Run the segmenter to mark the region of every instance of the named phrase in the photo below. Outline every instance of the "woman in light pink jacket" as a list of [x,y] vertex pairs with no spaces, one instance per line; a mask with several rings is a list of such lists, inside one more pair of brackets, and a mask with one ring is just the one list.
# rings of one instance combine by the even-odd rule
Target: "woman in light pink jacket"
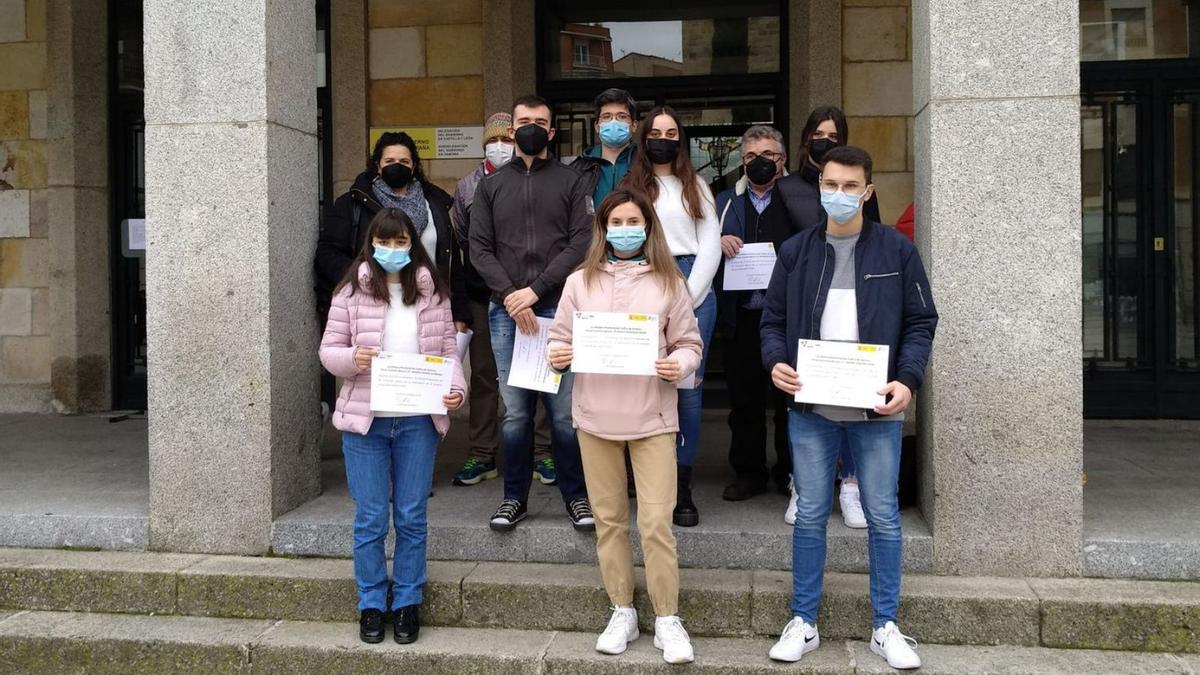
[[[373,644],[384,640],[383,613],[394,612],[394,638],[399,644],[416,641],[419,630],[419,608],[426,576],[427,503],[438,442],[450,427],[446,414],[417,414],[373,409],[371,402],[371,364],[381,352],[418,354],[451,361],[451,387],[441,400],[447,411],[462,406],[466,390],[462,369],[456,358],[456,340],[448,290],[422,245],[412,222],[400,209],[389,208],[379,211],[369,225],[362,248],[334,295],[320,351],[321,362],[330,373],[344,379],[333,417],[334,426],[343,432],[343,447],[349,490],[355,504],[353,560],[359,596],[360,639]],[[389,528],[389,500],[396,533],[391,606],[387,606],[388,578],[384,544]]]
[[654,643],[668,663],[687,663],[695,658],[690,640],[677,615],[679,585],[677,555],[671,525],[676,496],[676,435],[679,429],[676,383],[696,370],[700,363],[703,346],[685,280],[672,257],[649,198],[639,192],[620,189],[609,194],[598,208],[592,245],[580,269],[567,278],[550,336],[551,366],[564,371],[573,361],[573,321],[576,311],[658,315],[658,358],[653,365],[658,376],[640,376],[575,373],[572,411],[581,450],[587,489],[596,521],[597,554],[606,589],[615,608],[607,627],[595,643],[598,652],[620,655],[638,635],[638,619],[633,605],[634,577],[629,538],[629,515],[624,451],[628,447],[637,486],[638,517],[649,593],[657,617]]

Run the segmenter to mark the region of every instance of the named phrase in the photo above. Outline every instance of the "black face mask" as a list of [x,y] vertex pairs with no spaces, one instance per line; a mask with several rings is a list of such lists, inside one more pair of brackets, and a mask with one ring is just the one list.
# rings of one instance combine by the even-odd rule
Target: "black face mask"
[[660,138],[651,138],[646,141],[644,151],[653,164],[670,164],[674,162],[678,155],[679,151],[679,142],[675,140]]
[[384,182],[390,187],[394,189],[402,188],[406,186],[412,181],[414,176],[413,169],[403,164],[398,163],[394,163],[386,166],[379,172]]
[[827,152],[837,145],[834,141],[828,138],[812,139],[809,144],[808,154],[814,163],[821,164]]
[[535,157],[541,154],[549,144],[549,135],[547,129],[535,124],[527,124],[516,129],[514,135],[514,139],[521,152],[527,156]]
[[775,162],[763,156],[758,156],[744,167],[745,173],[751,183],[758,186],[764,186],[769,184],[775,177],[777,173],[777,167]]

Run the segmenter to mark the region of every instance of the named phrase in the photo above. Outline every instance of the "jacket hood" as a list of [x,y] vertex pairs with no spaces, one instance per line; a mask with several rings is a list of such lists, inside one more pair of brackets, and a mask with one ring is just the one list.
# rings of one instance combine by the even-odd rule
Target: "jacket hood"
[[645,260],[639,261],[621,261],[617,262],[611,261],[606,262],[603,271],[614,277],[621,276],[639,276],[651,272],[651,265]]

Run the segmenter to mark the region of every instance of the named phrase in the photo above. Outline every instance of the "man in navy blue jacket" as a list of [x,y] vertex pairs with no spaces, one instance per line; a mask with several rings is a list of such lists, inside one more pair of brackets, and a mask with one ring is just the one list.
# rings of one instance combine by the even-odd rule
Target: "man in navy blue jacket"
[[767,292],[761,323],[763,366],[771,371],[772,383],[791,398],[804,382],[795,369],[799,339],[828,340],[889,346],[888,383],[878,392],[886,401],[872,410],[828,405],[790,404],[788,427],[793,459],[793,475],[798,497],[793,539],[793,617],[768,655],[775,660],[796,661],[820,644],[816,624],[825,563],[826,535],[839,448],[847,441],[857,468],[862,504],[867,517],[873,633],[870,647],[893,668],[919,668],[920,659],[896,625],[901,575],[901,533],[897,493],[903,413],[923,380],[938,319],[923,264],[912,242],[892,229],[863,219],[862,206],[873,194],[871,157],[861,149],[845,146],[827,152],[819,184],[827,223],[801,232],[782,246]]

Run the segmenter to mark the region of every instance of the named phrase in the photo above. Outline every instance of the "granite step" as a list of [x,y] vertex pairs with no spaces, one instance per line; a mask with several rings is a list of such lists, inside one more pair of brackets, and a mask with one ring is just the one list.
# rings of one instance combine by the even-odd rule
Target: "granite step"
[[[351,561],[342,559],[302,559],[154,553],[92,552],[0,548],[0,609],[97,612],[320,622],[353,622],[357,617]],[[1200,653],[1200,583],[1081,579],[972,578],[905,575],[899,622],[918,640],[942,644],[1031,646]],[[605,624],[610,606],[596,567],[590,564],[430,562],[423,614],[426,624],[440,626],[590,632]],[[679,612],[692,635],[711,637],[774,636],[790,618],[791,574],[783,571],[683,569]],[[830,573],[826,577],[820,624],[823,636],[832,639],[863,639],[871,622],[866,575]],[[636,602],[646,629],[653,617],[639,569]]]
[[[387,640],[374,646],[359,642],[355,625],[342,622],[311,622],[59,612],[27,611],[0,615],[0,672],[7,673],[289,673],[336,673],[417,672],[428,675],[474,673],[605,674],[680,672],[663,662],[649,635],[644,635],[619,657],[594,652],[595,633],[484,628],[425,627],[417,643],[401,646]],[[1071,650],[1030,647],[968,647],[925,644],[919,647],[925,674],[1042,673],[1200,673],[1200,656]],[[825,639],[821,647],[797,664],[774,663],[765,656],[772,640],[764,638],[700,638],[695,638],[696,662],[686,669],[698,673],[800,673],[839,675],[894,672],[862,642]]]

